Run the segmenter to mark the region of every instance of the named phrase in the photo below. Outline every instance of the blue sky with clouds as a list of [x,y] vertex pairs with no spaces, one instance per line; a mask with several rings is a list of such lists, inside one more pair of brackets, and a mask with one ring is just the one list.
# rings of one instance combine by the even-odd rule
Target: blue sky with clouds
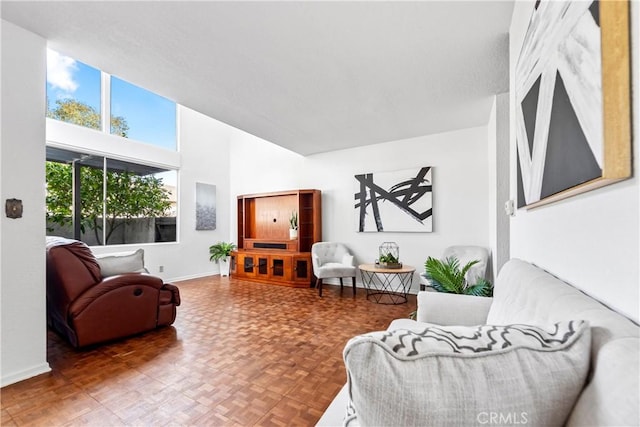
[[[176,150],[176,106],[174,102],[113,76],[111,80],[111,111],[112,115],[124,117],[129,125],[128,138],[136,140],[172,150]],[[48,49],[47,64],[47,100],[49,108],[55,108],[56,100],[72,98],[89,105],[100,113],[100,71],[74,59],[61,55],[54,51]]]

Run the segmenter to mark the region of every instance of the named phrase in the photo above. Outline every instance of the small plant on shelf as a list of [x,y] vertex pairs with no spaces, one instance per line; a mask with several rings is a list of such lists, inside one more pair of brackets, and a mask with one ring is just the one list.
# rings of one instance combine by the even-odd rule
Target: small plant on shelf
[[467,273],[471,267],[479,262],[479,260],[475,260],[468,262],[461,270],[459,260],[455,257],[446,258],[444,261],[430,257],[425,261],[425,267],[426,277],[434,289],[439,292],[490,297],[493,293],[493,288],[490,282],[480,277],[475,284],[468,283],[466,277]]
[[293,230],[297,230],[298,228],[298,215],[296,211],[293,211],[291,214],[289,221],[290,223],[290,229]]

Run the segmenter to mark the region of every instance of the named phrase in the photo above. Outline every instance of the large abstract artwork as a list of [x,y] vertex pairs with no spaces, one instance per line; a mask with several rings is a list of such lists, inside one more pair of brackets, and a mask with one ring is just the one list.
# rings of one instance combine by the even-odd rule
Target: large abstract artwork
[[202,183],[196,183],[196,230],[216,230],[216,186]]
[[628,3],[624,1],[543,1],[536,2],[515,71],[515,121],[517,148],[518,206],[536,207],[627,178],[631,175],[631,160],[629,88]]
[[421,168],[379,173],[370,173],[355,175],[355,212],[357,232],[431,232],[433,227],[432,222],[432,167],[423,167]]

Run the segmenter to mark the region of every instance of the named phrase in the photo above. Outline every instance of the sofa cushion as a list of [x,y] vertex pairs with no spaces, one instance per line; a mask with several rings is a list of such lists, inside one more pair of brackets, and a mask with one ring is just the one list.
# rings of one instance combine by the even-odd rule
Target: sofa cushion
[[[591,370],[588,376],[588,382],[575,407],[568,425],[640,425],[640,384],[638,375],[640,363],[640,328],[630,320],[542,269],[522,260],[512,259],[503,266],[496,280],[493,301],[486,323],[499,324],[522,323],[544,325],[574,319],[583,319],[589,322],[591,329]],[[615,292],[617,283],[602,284]]]
[[589,366],[590,332],[587,321],[570,321],[558,323],[546,329],[524,325],[496,326],[428,326],[421,330],[394,330],[361,335],[350,340],[344,350],[344,357],[348,375],[348,388],[356,413],[346,419],[346,424],[352,424],[354,417],[362,425],[449,425],[453,426],[488,423],[493,419],[500,419],[502,424],[563,425],[584,385]]
[[101,255],[96,257],[98,263],[103,277],[107,277],[120,274],[131,273],[146,273],[148,272],[144,266],[144,249],[139,249],[134,252],[122,254],[117,254]]

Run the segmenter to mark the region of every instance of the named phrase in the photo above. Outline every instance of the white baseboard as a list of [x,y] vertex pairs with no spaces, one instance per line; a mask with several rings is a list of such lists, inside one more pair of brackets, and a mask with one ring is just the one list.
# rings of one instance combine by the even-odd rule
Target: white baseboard
[[187,280],[196,279],[211,276],[219,276],[219,273],[205,272],[207,273],[202,273],[191,275],[176,277],[165,279],[162,280],[166,283],[169,283]]
[[2,387],[45,373],[52,371],[48,363],[44,363],[27,369],[5,375],[4,376],[4,372],[0,381],[0,387]]

